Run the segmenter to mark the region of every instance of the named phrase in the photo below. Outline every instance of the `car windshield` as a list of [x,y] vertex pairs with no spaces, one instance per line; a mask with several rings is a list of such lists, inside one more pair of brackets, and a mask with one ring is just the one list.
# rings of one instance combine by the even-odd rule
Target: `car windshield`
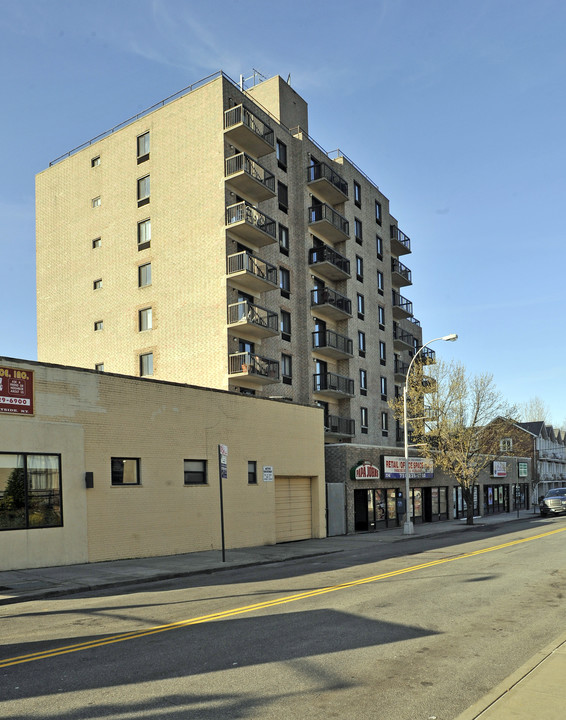
[[548,491],[547,492],[545,496],[547,498],[551,497],[566,496],[566,488],[556,488]]

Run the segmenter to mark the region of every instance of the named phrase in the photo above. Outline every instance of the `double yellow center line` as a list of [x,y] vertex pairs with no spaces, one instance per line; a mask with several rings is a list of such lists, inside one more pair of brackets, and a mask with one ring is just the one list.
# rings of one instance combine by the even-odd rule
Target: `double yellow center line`
[[237,616],[346,589],[355,587],[460,560],[481,555],[550,536],[558,533],[565,532],[566,528],[560,528],[534,536],[447,558],[436,560],[336,585],[285,596],[280,598],[176,622],[157,626],[143,630],[109,636],[103,639],[93,640],[34,653],[0,660],[0,669],[23,663],[35,661],[136,639],[176,629]]

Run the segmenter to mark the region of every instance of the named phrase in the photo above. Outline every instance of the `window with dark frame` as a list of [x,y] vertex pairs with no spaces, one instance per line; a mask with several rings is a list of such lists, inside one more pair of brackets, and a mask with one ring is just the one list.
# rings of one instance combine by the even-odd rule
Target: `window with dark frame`
[[140,354],[139,359],[139,368],[141,377],[152,376],[154,371],[153,354],[152,352]]
[[278,182],[278,200],[279,208],[282,212],[287,213],[289,205],[288,202],[288,189],[287,185],[279,181]]
[[287,170],[287,148],[286,144],[279,140],[276,140],[276,154],[278,166],[280,169],[286,172]]
[[96,279],[93,283],[93,289],[96,290],[101,289],[102,287],[102,279],[100,278],[98,279]]
[[152,284],[152,274],[151,263],[146,263],[138,266],[138,287],[143,287],[148,286]]
[[368,407],[360,407],[361,425],[361,434],[368,434]]
[[91,167],[96,167],[100,165],[101,159],[100,161],[100,156],[96,156],[91,159]]
[[257,461],[248,461],[248,484],[254,484],[254,485],[258,483],[257,472]]
[[367,372],[364,368],[359,370],[360,380],[360,394],[363,395],[367,395]]
[[281,296],[288,299],[290,296],[290,272],[287,268],[281,267],[279,268],[280,290]]
[[380,360],[380,364],[382,365],[386,365],[386,345],[384,341],[380,341],[379,344]]
[[137,223],[137,236],[138,250],[141,250],[149,248],[151,243],[151,220],[147,218]]
[[129,458],[111,457],[111,485],[115,486],[118,485],[141,485],[140,468],[140,458]]
[[366,342],[365,333],[362,331],[358,331],[358,341],[359,353],[360,357],[365,357],[366,349]]
[[384,293],[384,275],[382,271],[378,270],[377,273],[377,283],[378,293],[381,295],[385,294]]
[[362,320],[364,320],[365,314],[365,300],[363,295],[359,293],[357,295],[357,308],[358,318]]
[[283,225],[279,224],[279,245],[281,253],[282,253],[288,256],[289,254],[289,229]]
[[138,326],[140,332],[146,331],[152,329],[152,307],[144,308],[139,310],[138,317]]
[[356,243],[357,243],[361,245],[363,240],[362,237],[362,221],[357,218],[356,217],[354,223],[355,233],[355,237]]
[[356,256],[356,276],[358,281],[363,282],[363,258],[357,255]]
[[378,308],[378,317],[379,329],[381,330],[385,330],[385,310],[384,306],[379,305]]
[[100,207],[101,205],[101,198],[102,197],[98,196],[94,198],[93,198],[91,202],[92,202],[92,206],[93,208]]
[[380,379],[380,383],[381,399],[383,400],[387,400],[387,378],[383,376],[382,375]]
[[148,204],[150,201],[150,175],[145,176],[137,180],[137,195],[138,207]]
[[207,485],[207,460],[196,460],[184,459],[184,485]]
[[95,370],[98,372],[104,372],[104,363],[99,363],[95,364]]
[[382,436],[387,437],[388,435],[388,413],[382,410],[381,415],[381,422]]
[[150,153],[150,135],[149,131],[137,136],[137,163],[139,164],[149,159]]
[[354,182],[354,201],[355,205],[359,208],[361,208],[361,187],[359,183],[355,181]]
[[49,527],[59,527],[63,525],[62,510],[62,493],[61,460],[60,454],[51,454],[16,452],[0,452],[0,465],[2,469],[2,501],[0,505],[0,530],[25,529],[37,529]]
[[287,354],[281,354],[281,368],[282,382],[285,384],[292,384],[292,356]]
[[282,339],[286,341],[291,341],[291,313],[285,310],[281,310],[280,321],[280,326]]
[[376,200],[375,203],[375,211],[376,221],[380,226],[382,223],[382,207],[380,202]]
[[382,238],[378,235],[376,235],[376,250],[377,258],[380,260],[384,259],[383,258],[383,242]]
[[101,239],[100,237],[92,240],[92,248],[95,249],[101,247]]
[[94,322],[94,330],[95,332],[103,330],[103,320],[99,320]]

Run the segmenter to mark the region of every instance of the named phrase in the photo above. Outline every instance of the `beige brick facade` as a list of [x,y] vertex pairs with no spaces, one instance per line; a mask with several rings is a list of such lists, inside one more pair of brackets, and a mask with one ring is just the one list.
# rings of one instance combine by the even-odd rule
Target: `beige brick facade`
[[[223,74],[133,121],[54,164],[37,176],[37,252],[38,358],[42,361],[92,368],[101,363],[106,371],[139,376],[141,355],[152,353],[152,378],[289,399],[296,403],[324,404],[327,441],[394,446],[399,442],[394,420],[387,403],[404,381],[403,366],[423,339],[409,302],[394,302],[393,295],[411,283],[410,271],[401,261],[410,250],[410,240],[399,231],[387,198],[358,167],[339,152],[331,158],[308,134],[308,104],[278,76],[243,91]],[[150,202],[137,202],[138,179],[150,175]],[[151,220],[151,244],[138,245],[138,223]],[[149,157],[137,157],[137,137],[149,132]],[[151,263],[151,285],[138,287],[139,266]],[[152,308],[152,329],[140,330],[139,311]],[[282,272],[290,278],[289,291],[279,288]],[[288,229],[289,248],[280,248],[279,237]],[[291,322],[290,334],[280,325],[287,312]],[[365,352],[358,347],[359,332],[365,334]],[[292,364],[292,372],[283,378],[283,362]],[[363,296],[364,313],[358,316],[358,295]],[[367,427],[361,428],[362,407],[367,411]],[[361,372],[365,373],[366,387],[361,386]],[[236,260],[246,266],[235,271]]]
[[[228,445],[228,476],[223,482],[226,548],[273,544],[277,541],[276,485],[309,479],[311,514],[307,537],[326,536],[322,412],[317,408],[191,386],[38,363],[1,358],[0,365],[35,373],[35,416],[27,417],[0,413],[0,453],[48,453],[61,455],[63,527],[0,530],[0,570],[193,552],[221,548],[218,444]],[[139,458],[140,484],[112,484],[111,458]],[[184,481],[184,460],[206,460],[207,483],[187,486]],[[257,483],[249,483],[248,462],[256,462]],[[86,489],[84,473],[92,473],[94,487]],[[263,468],[273,468],[274,481],[263,473]],[[0,482],[0,506],[5,487]]]

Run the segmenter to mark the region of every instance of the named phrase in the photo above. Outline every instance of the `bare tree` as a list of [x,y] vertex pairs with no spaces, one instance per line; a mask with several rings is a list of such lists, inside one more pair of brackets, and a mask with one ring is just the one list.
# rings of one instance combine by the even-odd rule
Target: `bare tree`
[[540,397],[536,396],[518,406],[518,415],[520,420],[524,422],[533,422],[542,421],[546,424],[551,424],[550,418],[551,414],[549,407]]
[[[491,374],[486,373],[470,377],[462,364],[441,362],[431,365],[415,362],[409,381],[407,404],[410,445],[418,445],[420,454],[433,460],[436,467],[456,480],[460,485],[467,509],[467,525],[473,525],[473,505],[474,489],[478,484],[480,474],[495,459],[500,456],[500,430],[492,421],[499,417],[509,418],[514,415],[514,408],[510,407],[496,388]],[[403,421],[403,398],[396,398],[391,404],[396,418]]]

